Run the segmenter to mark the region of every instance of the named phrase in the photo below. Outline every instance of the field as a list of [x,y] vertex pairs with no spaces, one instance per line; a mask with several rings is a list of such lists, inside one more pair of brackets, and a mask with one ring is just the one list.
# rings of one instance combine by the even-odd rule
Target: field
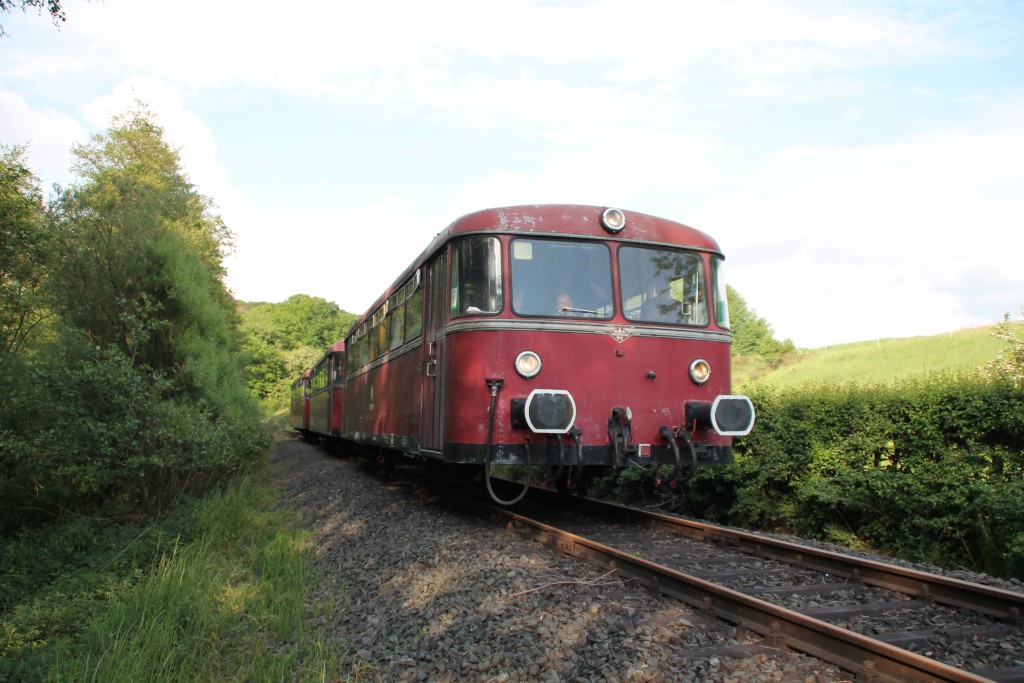
[[785,357],[778,368],[770,368],[758,359],[734,358],[733,390],[739,392],[754,383],[765,382],[781,387],[820,383],[851,382],[870,384],[885,384],[935,373],[973,372],[975,368],[986,365],[1005,347],[1005,343],[992,335],[993,327],[980,327],[936,335],[904,338],[890,338],[844,344],[806,350],[801,349]]

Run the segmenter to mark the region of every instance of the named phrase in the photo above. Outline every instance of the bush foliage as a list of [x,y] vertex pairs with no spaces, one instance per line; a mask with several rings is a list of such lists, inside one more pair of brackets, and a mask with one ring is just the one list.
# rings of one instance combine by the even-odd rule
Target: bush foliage
[[0,215],[3,234],[0,270],[0,531],[106,506],[118,514],[143,514],[166,509],[186,491],[201,489],[259,454],[263,443],[256,406],[247,391],[235,303],[223,283],[222,259],[231,234],[181,172],[178,153],[163,141],[163,132],[141,108],[115,119],[110,129],[75,149],[77,182],[44,203],[36,180],[23,161],[23,148],[0,148]]
[[893,386],[818,385],[782,390],[764,384],[749,392],[759,415],[753,433],[736,441],[736,462],[730,467],[704,470],[686,484],[687,510],[742,527],[790,532],[884,551],[907,559],[975,569],[1006,576],[1024,576],[1024,424],[1024,390],[1007,381],[980,382],[976,376],[938,376]]

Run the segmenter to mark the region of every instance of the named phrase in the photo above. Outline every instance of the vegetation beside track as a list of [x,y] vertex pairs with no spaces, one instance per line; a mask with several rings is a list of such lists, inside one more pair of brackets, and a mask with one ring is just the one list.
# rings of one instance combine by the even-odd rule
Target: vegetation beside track
[[294,513],[275,507],[276,493],[264,468],[254,468],[204,498],[187,498],[174,511],[143,523],[81,517],[4,539],[0,551],[0,681],[92,680],[115,681],[165,680],[198,681],[299,680],[334,680],[341,669],[334,653],[307,624],[315,623],[317,614],[308,611],[316,573],[310,534],[295,527]]
[[74,149],[76,181],[46,199],[24,159],[24,147],[0,147],[0,533],[8,534],[86,515],[145,517],[172,509],[181,497],[215,485],[259,457],[266,445],[258,407],[247,389],[236,305],[223,281],[223,257],[231,246],[231,233],[181,171],[178,153],[163,139],[163,131],[142,106],[114,119],[110,128]]
[[181,172],[179,158],[142,104],[75,149],[77,180],[47,199],[24,161],[25,147],[0,145],[0,681],[95,680],[325,680],[339,672],[328,649],[304,625],[314,579],[309,535],[295,530],[288,513],[271,511],[275,493],[260,462],[269,437],[246,381],[252,377],[237,305],[224,284],[223,256],[231,247],[231,232]]
[[732,466],[705,469],[676,489],[654,490],[651,473],[628,469],[602,487],[615,495],[636,495],[693,515],[744,528],[797,534],[947,567],[986,572],[1008,578],[1024,576],[1024,334],[1021,323],[1006,321],[983,333],[971,331],[906,340],[884,340],[815,351],[744,384],[757,410],[757,424],[749,436],[736,440],[736,461]]

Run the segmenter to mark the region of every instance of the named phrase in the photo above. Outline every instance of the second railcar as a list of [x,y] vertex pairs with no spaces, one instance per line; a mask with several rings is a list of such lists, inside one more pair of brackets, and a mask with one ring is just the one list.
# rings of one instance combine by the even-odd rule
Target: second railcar
[[311,433],[332,441],[340,438],[342,434],[342,418],[344,399],[345,341],[338,341],[319,359],[310,372],[308,383],[309,421],[308,428]]

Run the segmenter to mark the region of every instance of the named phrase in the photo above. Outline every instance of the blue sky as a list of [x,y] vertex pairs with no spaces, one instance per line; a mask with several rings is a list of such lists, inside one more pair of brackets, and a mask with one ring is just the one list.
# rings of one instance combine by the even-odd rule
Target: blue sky
[[0,144],[29,143],[29,163],[45,185],[72,182],[70,150],[141,98],[156,113],[192,182],[212,200],[237,238],[226,281],[238,299],[278,302],[297,292],[323,297],[361,313],[438,231],[459,215],[485,207],[548,202],[583,203],[637,210],[684,222],[714,235],[726,253],[729,280],[778,334],[802,347],[945,332],[993,323],[1024,305],[1024,8],[1021,2],[804,2],[637,0],[467,0],[340,2],[295,6],[249,1],[64,0],[68,21],[58,30],[35,13],[0,15],[8,35],[0,40]]

